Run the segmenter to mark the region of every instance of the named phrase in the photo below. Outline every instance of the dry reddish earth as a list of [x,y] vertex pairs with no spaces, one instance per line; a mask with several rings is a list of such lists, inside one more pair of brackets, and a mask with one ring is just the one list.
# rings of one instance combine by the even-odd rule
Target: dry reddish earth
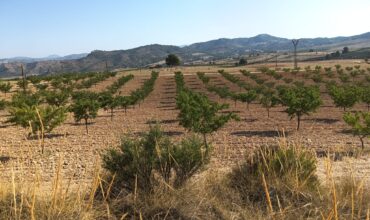
[[[175,141],[189,134],[179,124],[176,119],[178,112],[175,108],[175,95],[176,88],[173,75],[174,69],[162,70],[156,82],[154,90],[139,107],[131,108],[126,113],[120,109],[115,111],[115,116],[111,122],[109,113],[101,110],[98,117],[89,126],[89,134],[86,134],[84,125],[75,123],[72,115],[68,115],[68,120],[54,131],[52,135],[45,140],[45,154],[40,154],[41,148],[38,140],[31,140],[26,137],[28,131],[19,127],[3,124],[7,117],[7,111],[0,111],[0,174],[2,182],[9,182],[14,171],[16,178],[24,180],[31,180],[38,177],[42,183],[47,184],[53,180],[59,163],[61,164],[61,174],[65,180],[80,184],[91,180],[95,169],[101,165],[100,154],[109,147],[118,145],[122,135],[137,135],[147,130],[150,123],[156,120],[161,123],[163,130]],[[297,143],[307,148],[316,150],[349,151],[354,148],[358,148],[359,142],[355,137],[345,132],[348,128],[342,119],[343,110],[334,107],[328,94],[322,93],[324,104],[317,112],[305,117],[300,131],[296,131],[296,120],[290,120],[282,107],[272,108],[269,119],[265,110],[257,103],[251,103],[249,112],[244,104],[239,103],[235,106],[232,100],[221,99],[215,94],[208,92],[194,72],[203,71],[212,76],[210,84],[224,85],[237,92],[239,88],[216,73],[217,69],[213,67],[200,67],[196,68],[181,68],[185,76],[186,85],[190,88],[208,95],[212,100],[230,104],[230,111],[234,111],[240,115],[241,120],[237,122],[233,121],[209,137],[214,149],[210,167],[228,167],[242,162],[245,155],[253,151],[258,146],[270,144],[277,144],[283,135],[290,141]],[[346,158],[333,162],[335,176],[340,177],[350,173],[369,182],[370,166],[370,158],[366,155],[359,158]],[[134,79],[128,82],[118,91],[125,96],[141,86],[144,81],[150,77],[149,71],[136,71]],[[110,85],[125,72],[99,83],[90,90],[100,91]],[[318,173],[323,179],[325,175],[325,163],[320,158]],[[366,110],[365,105],[357,105],[353,110]],[[245,82],[254,83],[250,78],[239,75]],[[226,70],[232,73],[238,73],[239,67]],[[266,76],[262,76],[270,81],[275,80]],[[366,139],[366,145],[370,147],[370,141]]]

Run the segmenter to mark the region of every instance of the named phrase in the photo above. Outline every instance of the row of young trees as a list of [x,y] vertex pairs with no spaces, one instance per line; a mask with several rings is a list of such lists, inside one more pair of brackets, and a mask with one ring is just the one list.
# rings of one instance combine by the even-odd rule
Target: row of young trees
[[[344,84],[340,85],[335,81],[320,81],[319,82],[325,82],[328,92],[336,106],[344,109],[344,111],[352,107],[357,103],[362,102],[366,104],[369,112],[370,101],[370,89],[369,85],[363,82],[358,82],[352,81],[352,83],[340,81]],[[352,133],[360,138],[362,148],[364,148],[364,138],[370,136],[369,125],[369,117],[370,113],[361,111],[356,113],[345,112],[343,116],[344,121],[351,127]],[[277,86],[276,89],[278,92],[279,96],[272,99],[267,96],[261,95],[260,102],[264,106],[265,101],[269,99],[268,103],[272,102],[269,100],[275,100],[274,104],[282,104],[283,99],[282,95],[286,90],[284,86]],[[226,75],[229,73],[221,73],[225,78],[239,85],[242,84],[237,81],[238,77],[235,76],[231,77]],[[276,75],[274,71],[267,68],[260,71],[271,76]],[[321,67],[317,65],[312,72],[316,75],[321,74]],[[296,87],[300,87],[304,86],[304,82],[300,83],[300,81],[295,81],[294,83]],[[318,105],[318,102],[313,101],[306,103],[313,106]],[[246,76],[250,77],[251,73],[247,71],[240,71]],[[327,74],[331,71],[331,68],[325,67],[324,69]],[[340,65],[336,65],[336,70],[340,72],[342,70]],[[317,85],[316,97],[320,94],[318,89],[320,85]],[[352,68],[347,67],[345,71],[352,71]],[[298,121],[298,128],[299,126],[299,114],[296,114]],[[359,65],[354,68],[359,70]],[[289,108],[285,111],[292,112]],[[317,83],[318,81],[312,80]],[[266,87],[270,88],[272,87],[268,86]],[[258,88],[257,91],[261,91]],[[284,81],[288,84],[290,83]],[[309,71],[311,71],[308,67]]]
[[64,122],[68,112],[73,113],[76,122],[84,121],[87,134],[88,132],[88,121],[96,117],[100,108],[107,110],[111,110],[111,117],[113,117],[113,109],[120,107],[127,109],[129,105],[134,105],[143,100],[153,89],[154,83],[158,76],[158,72],[153,72],[150,79],[144,82],[143,86],[134,91],[128,96],[115,95],[116,91],[127,82],[134,77],[131,75],[123,76],[105,90],[105,91],[98,93],[87,91],[74,91],[71,89],[59,89],[47,90],[43,89],[33,92],[28,89],[24,91],[20,90],[14,94],[9,102],[2,100],[0,103],[0,107],[7,108],[10,114],[7,123],[12,123],[29,129],[29,136],[35,135],[43,141],[45,135]]
[[[302,116],[304,115],[308,115],[316,110],[322,103],[319,90],[317,87],[297,86],[288,87],[286,86],[280,86],[275,92],[272,88],[266,87],[261,87],[257,90],[251,89],[244,93],[234,93],[230,91],[227,87],[218,88],[214,86],[206,86],[209,88],[213,88],[209,91],[213,91],[220,95],[221,93],[225,99],[229,97],[235,101],[247,102],[247,106],[255,100],[259,100],[259,101],[267,111],[269,116],[270,108],[278,104],[286,107],[286,111],[288,115],[292,118],[297,117],[297,130],[299,130]],[[221,74],[227,79],[241,86],[240,78],[236,77],[237,76],[230,77],[231,74],[222,71]],[[203,78],[206,76],[202,76]]]

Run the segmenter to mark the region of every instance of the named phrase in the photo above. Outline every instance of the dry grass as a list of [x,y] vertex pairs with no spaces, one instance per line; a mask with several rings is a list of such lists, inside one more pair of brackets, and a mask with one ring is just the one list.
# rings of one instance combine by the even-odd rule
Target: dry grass
[[[251,190],[264,192],[264,197],[253,201],[246,201],[240,191],[236,190],[233,184],[239,184],[229,177],[235,171],[228,169],[215,169],[211,167],[196,176],[180,189],[174,189],[165,184],[158,183],[152,193],[143,193],[136,190],[130,192],[113,187],[114,177],[107,178],[97,166],[94,174],[94,178],[90,185],[74,187],[68,184],[64,184],[60,169],[61,163],[59,165],[50,190],[46,190],[40,187],[40,180],[36,176],[33,182],[16,181],[15,173],[12,177],[12,183],[0,185],[0,219],[303,219],[369,219],[370,197],[370,191],[364,181],[349,175],[339,180],[333,177],[332,160],[326,157],[326,180],[318,183],[315,189],[301,187],[305,185],[304,180],[290,175],[291,179],[275,177],[274,181],[271,181],[271,174],[263,173],[261,179],[252,179],[256,184],[252,187],[260,187]],[[290,188],[289,182],[297,184],[297,188]],[[284,189],[279,194],[272,191],[272,189]],[[298,192],[305,197],[291,196]],[[303,149],[294,146],[299,152]],[[289,145],[284,148],[289,149]]]

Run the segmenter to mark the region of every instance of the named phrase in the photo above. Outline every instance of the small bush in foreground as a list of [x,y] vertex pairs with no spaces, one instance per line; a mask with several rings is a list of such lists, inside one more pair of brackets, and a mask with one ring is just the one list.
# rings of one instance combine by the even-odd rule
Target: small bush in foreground
[[173,144],[165,134],[160,129],[158,125],[150,128],[149,132],[137,139],[123,138],[119,149],[109,149],[103,156],[103,165],[111,174],[116,176],[118,186],[132,191],[137,188],[146,193],[151,192],[154,186],[157,181],[164,182],[168,185],[172,185],[177,188],[182,185],[204,165],[208,158],[208,154],[201,140],[195,137],[183,140],[178,144]]

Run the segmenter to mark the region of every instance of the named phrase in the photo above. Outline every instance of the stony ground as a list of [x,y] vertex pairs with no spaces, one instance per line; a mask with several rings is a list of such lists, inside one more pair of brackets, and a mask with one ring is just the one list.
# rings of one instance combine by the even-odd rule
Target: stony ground
[[[154,90],[145,101],[138,106],[129,109],[126,113],[120,109],[115,111],[115,115],[112,121],[109,113],[101,110],[98,117],[89,126],[89,134],[86,134],[84,125],[75,123],[71,114],[63,126],[58,127],[45,141],[45,153],[41,154],[40,140],[27,138],[27,130],[3,123],[7,118],[7,111],[0,111],[0,174],[2,182],[9,182],[13,174],[19,180],[31,180],[38,178],[42,183],[47,184],[51,182],[57,173],[58,165],[61,169],[60,173],[67,182],[82,184],[91,180],[95,170],[100,167],[100,155],[105,149],[118,144],[122,135],[137,135],[147,130],[150,124],[156,121],[160,123],[165,132],[175,141],[188,134],[178,123],[176,119],[178,112],[175,108],[175,84],[173,75],[174,70],[162,70],[156,82]],[[230,104],[230,110],[239,114],[241,121],[229,123],[222,129],[210,136],[210,140],[214,149],[210,166],[220,167],[229,167],[241,162],[244,156],[260,145],[275,144],[285,136],[288,140],[319,152],[327,151],[350,152],[359,147],[359,141],[347,132],[348,128],[342,120],[343,110],[336,108],[324,90],[322,96],[324,104],[317,112],[305,117],[300,131],[296,131],[296,120],[290,120],[282,107],[273,108],[268,119],[266,111],[257,103],[251,103],[249,111],[243,103],[234,104],[231,100],[221,99],[215,94],[209,93],[196,75],[195,71],[204,71],[212,77],[211,84],[222,86],[227,86],[234,91],[239,91],[239,88],[216,73],[218,68],[205,67],[182,69],[188,87],[197,91],[203,92],[216,101]],[[350,157],[335,157],[339,160],[333,162],[334,170],[334,175],[339,177],[351,173],[358,177],[370,182],[370,162],[367,154],[356,158]],[[150,77],[148,70],[134,71],[135,77],[121,88],[118,92],[124,95],[141,86],[144,81]],[[100,91],[111,84],[125,72],[100,83],[90,90]],[[325,177],[325,165],[324,160],[320,159],[318,172],[321,178]],[[366,110],[365,105],[357,105],[353,110]],[[238,68],[226,70],[234,74],[238,74]],[[253,83],[249,78],[239,75],[245,81]],[[272,77],[262,76],[270,81],[274,81]],[[366,145],[370,147],[370,141],[366,139]]]

